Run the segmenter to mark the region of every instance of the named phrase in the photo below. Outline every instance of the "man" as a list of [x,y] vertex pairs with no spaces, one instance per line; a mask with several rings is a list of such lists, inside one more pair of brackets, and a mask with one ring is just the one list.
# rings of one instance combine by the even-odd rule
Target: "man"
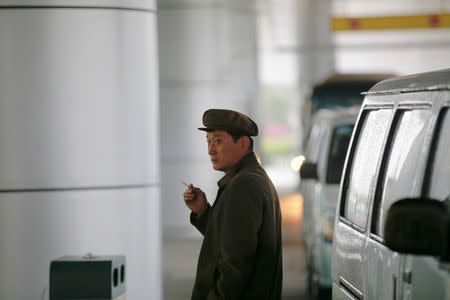
[[200,231],[204,237],[198,261],[196,278],[191,300],[236,299],[249,300],[254,299],[281,300],[282,280],[282,256],[281,217],[279,201],[275,188],[253,153],[253,141],[250,137],[258,135],[258,127],[249,117],[236,111],[220,109],[210,109],[203,114],[203,128],[198,129],[207,132],[208,151],[214,170],[223,171],[225,175],[218,183],[219,189],[213,207],[208,203],[204,193],[198,188],[191,185],[183,195],[187,207],[191,210],[190,221]]

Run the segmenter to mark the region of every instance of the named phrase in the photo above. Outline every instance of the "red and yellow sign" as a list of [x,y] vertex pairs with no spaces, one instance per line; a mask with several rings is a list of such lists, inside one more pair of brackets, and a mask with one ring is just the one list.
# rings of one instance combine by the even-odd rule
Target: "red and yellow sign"
[[332,30],[335,31],[368,30],[380,30],[403,29],[435,28],[450,28],[450,14],[431,14],[427,15],[398,16],[376,17],[350,18],[332,18]]

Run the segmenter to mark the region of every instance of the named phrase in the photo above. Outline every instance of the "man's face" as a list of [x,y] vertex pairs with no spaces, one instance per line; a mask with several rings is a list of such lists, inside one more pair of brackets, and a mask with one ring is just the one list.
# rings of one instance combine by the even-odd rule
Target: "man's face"
[[226,172],[234,166],[248,151],[248,145],[244,144],[246,137],[241,137],[236,143],[233,139],[232,136],[225,131],[220,130],[216,130],[207,133],[208,153],[210,155],[211,161],[215,170]]

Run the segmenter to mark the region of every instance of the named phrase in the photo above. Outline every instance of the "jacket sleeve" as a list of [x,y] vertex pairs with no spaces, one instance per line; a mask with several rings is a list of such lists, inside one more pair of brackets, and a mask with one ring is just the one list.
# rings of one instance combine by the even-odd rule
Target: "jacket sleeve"
[[191,224],[197,228],[203,236],[204,236],[206,232],[206,228],[208,223],[209,215],[211,208],[211,206],[208,202],[206,211],[200,216],[192,212],[191,212],[190,216],[190,220]]
[[248,180],[241,180],[230,185],[229,195],[224,202],[224,210],[223,219],[220,225],[221,237],[220,255],[218,259],[214,276],[214,283],[207,297],[208,300],[231,299],[240,299],[243,291],[247,285],[254,268],[255,258],[258,240],[258,232],[261,225],[263,212],[261,197],[261,193],[255,183]]

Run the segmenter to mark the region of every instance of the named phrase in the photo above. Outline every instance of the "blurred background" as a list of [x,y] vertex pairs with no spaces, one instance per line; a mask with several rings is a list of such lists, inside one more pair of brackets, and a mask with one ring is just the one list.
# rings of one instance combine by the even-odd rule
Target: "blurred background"
[[[213,202],[222,173],[213,171],[209,161],[204,133],[198,130],[203,112],[210,108],[228,108],[246,113],[259,124],[260,134],[255,140],[256,151],[279,193],[283,216],[284,260],[284,299],[307,299],[311,281],[302,227],[304,207],[299,170],[305,160],[313,112],[320,108],[334,109],[341,106],[353,106],[361,103],[360,92],[369,89],[372,83],[363,87],[353,82],[369,77],[378,79],[448,68],[450,64],[450,0],[379,0],[157,0],[0,0],[0,299],[47,299],[49,262],[64,255],[105,254],[124,254],[127,260],[127,299],[190,299],[202,237],[189,222],[189,211],[183,204],[184,181],[204,189],[209,201]],[[346,83],[350,77],[352,94],[321,103],[328,93],[314,94],[320,86],[332,82]]]

